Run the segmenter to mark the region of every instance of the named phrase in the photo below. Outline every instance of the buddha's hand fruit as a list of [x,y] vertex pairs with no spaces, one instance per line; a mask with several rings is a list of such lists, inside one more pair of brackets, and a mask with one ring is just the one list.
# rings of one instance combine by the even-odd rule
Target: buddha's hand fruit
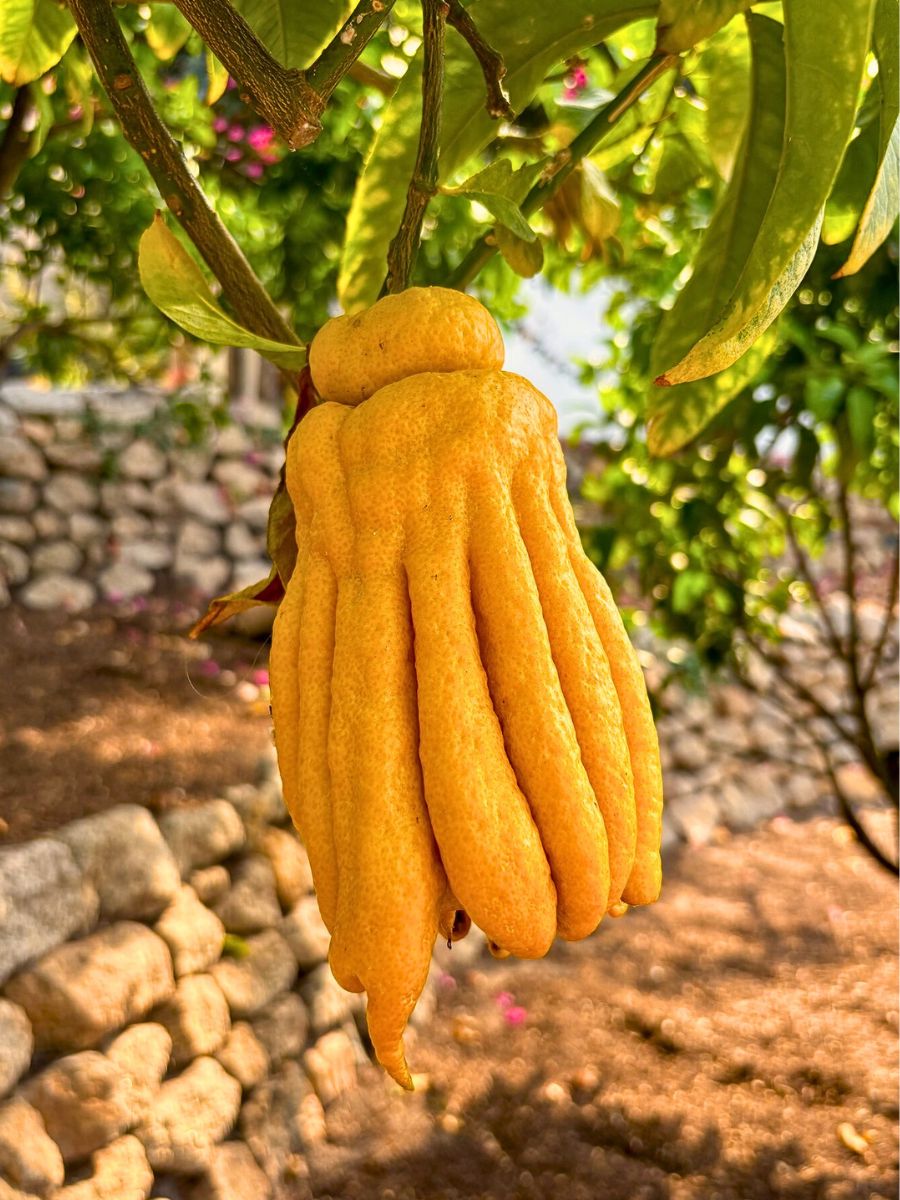
[[368,1026],[377,1057],[396,1080],[411,1087],[401,1036],[427,976],[436,933],[449,931],[458,908],[480,926],[498,952],[540,958],[555,938],[583,939],[612,907],[653,902],[659,894],[662,791],[657,742],[641,671],[606,584],[583,552],[568,499],[554,408],[526,379],[502,371],[503,347],[498,327],[483,306],[460,293],[431,287],[387,297],[362,314],[329,321],[311,344],[311,370],[323,402],[302,420],[288,444],[287,482],[297,519],[298,562],[275,621],[270,669],[276,744],[287,806],[308,849],[322,916],[332,935],[330,961],[337,980],[349,990],[366,990]]

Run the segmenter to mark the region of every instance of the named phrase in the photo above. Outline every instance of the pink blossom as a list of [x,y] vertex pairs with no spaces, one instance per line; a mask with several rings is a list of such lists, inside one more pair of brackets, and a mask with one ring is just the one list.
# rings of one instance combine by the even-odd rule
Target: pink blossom
[[265,171],[262,164],[258,162],[251,162],[246,165],[245,172],[248,177],[254,179],[260,179]]
[[259,125],[251,128],[247,135],[247,140],[251,147],[258,152],[267,151],[270,147],[274,139],[274,131],[267,125]]
[[504,1018],[507,1023],[514,1026],[522,1025],[525,1021],[527,1017],[527,1010],[523,1007],[514,1005],[508,1008],[504,1013]]
[[240,162],[244,156],[242,151],[236,147],[230,147],[225,153],[225,159],[229,162]]
[[213,128],[216,133],[223,133],[228,128],[229,124],[228,119],[222,116],[217,116],[213,122]]
[[233,78],[229,76],[226,86],[226,90],[233,90],[237,88],[237,83]]
[[457,984],[455,978],[448,973],[441,973],[438,980],[439,986],[446,990],[452,990],[456,988]]
[[227,136],[229,141],[234,142],[240,142],[244,140],[245,136],[245,129],[240,125],[236,123],[229,126]]
[[251,676],[251,681],[256,685],[260,687],[269,685],[269,673],[267,669],[262,668],[254,671]]
[[495,1002],[498,1008],[502,1011],[508,1011],[514,1004],[514,996],[510,993],[505,991],[498,994],[495,999]]
[[198,675],[210,678],[214,678],[219,675],[221,669],[218,663],[212,659],[206,659],[198,663],[196,670]]

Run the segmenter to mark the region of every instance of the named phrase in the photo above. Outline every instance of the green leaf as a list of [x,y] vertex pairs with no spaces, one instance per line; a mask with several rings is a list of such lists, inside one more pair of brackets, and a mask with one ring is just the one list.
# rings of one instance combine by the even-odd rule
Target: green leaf
[[[678,362],[712,324],[731,296],[754,245],[755,233],[761,224],[778,174],[783,136],[785,103],[785,74],[780,25],[768,18],[755,16],[748,19],[752,56],[751,91],[746,129],[731,180],[707,230],[693,265],[693,274],[680,293],[673,308],[662,318],[653,347],[651,370],[656,377],[671,363]],[[656,402],[651,398],[651,413],[666,402],[660,396]]]
[[720,33],[700,56],[697,69],[692,75],[693,80],[706,73],[705,95],[706,103],[706,148],[712,164],[725,181],[731,179],[747,120],[751,65],[749,43],[744,22],[735,22],[732,26]]
[[305,363],[306,353],[304,346],[285,344],[255,335],[228,316],[216,301],[199,267],[168,228],[161,214],[157,214],[153,222],[140,239],[138,261],[141,283],[150,300],[169,318],[195,336],[215,344],[252,348],[277,365],[293,370],[300,370]]
[[21,86],[37,79],[60,61],[76,33],[76,26],[67,8],[54,0],[0,0],[0,78],[14,86]]
[[652,455],[667,456],[680,450],[697,436],[727,404],[755,381],[776,341],[775,332],[770,330],[732,367],[714,376],[654,392],[648,404],[648,447]]
[[521,239],[501,224],[494,231],[497,247],[507,264],[519,275],[525,278],[533,277],[539,273],[543,265],[543,248],[541,242],[535,237],[530,240]]
[[234,5],[274,57],[284,66],[290,68],[306,68],[340,28],[353,6],[348,0],[306,0],[301,4],[294,0],[233,0]]
[[604,172],[589,159],[583,159],[580,165],[580,215],[582,226],[595,245],[600,245],[616,234],[621,224],[621,209],[617,196],[610,186]]
[[[384,275],[387,249],[400,221],[417,148],[421,103],[421,51],[414,59],[383,114],[382,121],[357,185],[349,214],[338,285],[339,298],[345,310],[352,313],[375,301]],[[514,111],[522,111],[554,64],[601,41],[635,20],[656,14],[656,4],[647,0],[594,0],[587,15],[583,0],[556,0],[552,3],[523,6],[520,0],[495,0],[478,6],[477,21],[482,37],[502,53],[508,71],[504,80]],[[482,71],[466,42],[450,27],[446,34],[445,79],[439,172],[445,182],[496,135],[499,125],[486,114]]]
[[694,569],[685,569],[676,574],[672,587],[672,608],[675,613],[686,613],[692,611],[697,604],[701,602],[708,591],[712,580],[706,572]]
[[[879,168],[879,124],[877,120],[869,120],[862,127],[859,133],[848,146],[839,172],[826,206],[822,230],[822,241],[828,245],[839,244],[852,236],[857,226]],[[869,94],[880,98],[880,84],[877,76],[872,83]]]
[[[786,86],[785,120],[778,173],[768,197],[763,219],[757,226],[742,210],[741,221],[747,221],[754,235],[730,299],[683,357],[664,369],[659,382],[674,384],[705,377],[732,365],[779,315],[808,268],[817,245],[825,201],[829,195],[855,121],[856,108],[864,67],[874,0],[785,0],[784,63]],[[757,182],[746,177],[746,189],[753,203],[759,199]],[[751,29],[768,18],[750,16]],[[823,87],[823,69],[828,85]],[[737,201],[743,210],[743,195]]]
[[855,446],[861,458],[868,457],[874,443],[874,422],[876,411],[875,397],[868,389],[860,387],[851,387],[847,395],[847,418],[850,431]]
[[518,237],[528,242],[534,242],[537,236],[520,209],[519,204],[543,169],[543,163],[527,164],[514,171],[509,159],[501,159],[492,163],[456,187],[445,187],[441,189],[446,195],[463,196],[481,203],[494,217],[498,222]]
[[205,100],[208,105],[213,105],[221,98],[227,87],[228,77],[228,71],[208,48],[206,52],[207,88]]
[[191,25],[173,4],[159,3],[153,5],[146,29],[146,40],[157,57],[163,61],[170,61],[184,45],[192,31]]
[[899,167],[900,153],[900,69],[897,52],[900,21],[898,17],[898,0],[878,0],[875,13],[874,46],[879,65],[878,79],[881,101],[879,117],[879,165],[847,260],[834,277],[845,277],[858,271],[887,237],[897,218],[900,193]]
[[749,8],[752,0],[661,0],[658,21],[657,50],[661,52],[679,54],[712,36],[735,16]]

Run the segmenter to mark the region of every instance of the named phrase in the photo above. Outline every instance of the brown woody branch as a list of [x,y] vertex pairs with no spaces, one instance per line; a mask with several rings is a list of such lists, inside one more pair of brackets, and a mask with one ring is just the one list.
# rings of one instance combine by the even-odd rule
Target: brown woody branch
[[32,132],[31,126],[37,109],[30,93],[29,85],[25,85],[17,89],[11,113],[0,140],[0,199],[10,193],[20,170],[27,158],[31,142]]
[[190,172],[178,145],[158,116],[108,0],[70,0],[68,5],[128,142],[142,157],[164,200],[222,286],[223,295],[241,322],[252,332],[281,342],[298,344],[298,339],[284,320],[242,252],[209,203],[200,186]]
[[423,16],[423,42],[422,114],[417,154],[400,226],[390,245],[387,258],[388,272],[381,294],[403,291],[408,285],[417,253],[425,211],[438,186],[438,148],[440,132],[444,66],[444,43],[447,6],[445,0],[422,0]]
[[174,0],[177,8],[238,83],[242,100],[252,106],[293,150],[311,144],[321,130],[319,116],[324,105],[306,82],[303,71],[283,67],[270,53],[241,15],[225,0]]
[[334,90],[356,61],[367,43],[381,25],[394,0],[361,0],[335,37],[313,64],[305,70],[286,68],[274,58],[244,19],[227,0],[175,0],[176,6],[238,83],[241,97],[263,117],[292,150],[300,149],[312,143],[321,131],[321,116]]
[[486,91],[486,110],[491,117],[512,120],[515,115],[507,92],[502,82],[506,74],[506,68],[502,55],[484,40],[471,16],[459,0],[448,0],[447,23],[457,30],[470,46],[478,61],[484,76]]

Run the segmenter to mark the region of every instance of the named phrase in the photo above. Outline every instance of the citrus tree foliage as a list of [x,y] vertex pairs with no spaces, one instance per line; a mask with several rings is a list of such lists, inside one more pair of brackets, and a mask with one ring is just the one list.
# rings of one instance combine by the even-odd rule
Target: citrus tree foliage
[[[786,0],[782,3],[583,0],[478,0],[470,9],[483,41],[503,56],[509,110],[503,121],[487,111],[481,65],[457,27],[447,29],[437,169],[440,192],[429,208],[416,278],[475,286],[503,312],[514,312],[515,273],[565,276],[576,257],[584,260],[583,279],[634,272],[647,231],[624,214],[633,193],[687,209],[699,235],[661,302],[667,313],[656,329],[645,402],[652,450],[665,455],[692,438],[756,374],[778,335],[774,326],[808,270],[821,236],[845,242],[841,273],[856,272],[889,233],[897,206],[897,0]],[[315,330],[333,293],[347,310],[370,304],[383,283],[388,246],[401,220],[422,126],[421,13],[408,1],[384,6],[386,19],[323,110],[319,137],[294,155],[238,95],[219,59],[173,4],[116,10],[155,104],[218,210],[302,342]],[[77,339],[94,332],[112,365],[136,367],[139,353],[159,351],[162,337],[135,285],[137,236],[161,202],[116,128],[69,11],[49,0],[7,0],[0,16],[0,69],[8,113],[26,88],[36,110],[30,150],[0,217],[5,241],[22,246],[24,283],[10,319],[22,350],[30,343],[51,373],[68,361],[69,322],[40,342],[49,302],[26,287],[38,267],[51,260],[89,286],[72,314]],[[242,0],[236,7],[278,66],[311,69],[351,8],[331,0],[298,6],[279,0]],[[623,99],[589,147],[580,143],[606,102]],[[188,271],[175,307],[184,315],[199,278]],[[123,324],[122,336],[104,338],[100,314]],[[646,89],[627,90],[641,64],[649,65]],[[486,253],[471,259],[472,242],[486,233]],[[227,321],[214,340],[228,340]]]

